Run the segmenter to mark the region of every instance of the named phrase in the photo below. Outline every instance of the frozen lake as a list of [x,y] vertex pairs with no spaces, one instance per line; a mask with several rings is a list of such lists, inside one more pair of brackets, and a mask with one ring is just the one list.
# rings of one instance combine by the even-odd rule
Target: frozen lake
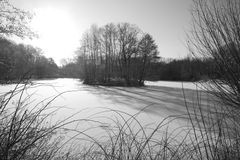
[[[31,104],[33,105],[47,98],[56,96],[62,93],[64,93],[59,96],[51,103],[51,107],[61,108],[53,117],[53,121],[56,121],[77,113],[74,117],[78,119],[91,118],[100,119],[108,123],[107,117],[113,116],[113,110],[118,110],[118,111],[133,115],[137,113],[141,112],[137,118],[142,125],[157,124],[165,118],[169,116],[181,116],[186,115],[186,111],[185,102],[187,102],[190,107],[197,103],[197,96],[201,95],[201,102],[203,107],[207,107],[210,98],[199,88],[197,93],[196,90],[196,84],[188,82],[180,83],[182,82],[166,82],[162,81],[156,82],[146,82],[146,86],[138,88],[136,87],[114,87],[92,86],[85,85],[77,79],[54,79],[52,80],[44,80],[34,81],[37,85],[33,88],[30,89],[24,94],[29,95],[34,94],[31,98]],[[172,123],[171,127],[175,128],[185,124],[185,118],[180,118]],[[4,85],[0,87],[0,92],[3,93],[13,89],[14,85]],[[99,113],[105,117],[104,120],[100,118]],[[45,104],[48,102],[49,99],[42,103]],[[10,103],[14,105],[14,102]]]

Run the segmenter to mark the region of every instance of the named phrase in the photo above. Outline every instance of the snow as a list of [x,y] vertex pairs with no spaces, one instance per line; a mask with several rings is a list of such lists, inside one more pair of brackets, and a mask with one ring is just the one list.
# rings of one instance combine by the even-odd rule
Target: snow
[[195,89],[200,90],[204,90],[204,89],[201,84],[200,84],[197,82],[183,82],[167,81],[145,81],[145,85],[148,86],[160,86],[165,87],[180,88],[188,89],[197,90]]
[[[202,106],[206,108],[209,97],[200,90],[197,92],[193,89],[196,89],[196,84],[187,82],[179,83],[181,82],[166,82],[162,81],[154,82],[147,81],[145,87],[114,87],[92,86],[85,85],[77,79],[56,79],[52,80],[44,80],[34,81],[35,86],[26,91],[25,95],[30,95],[34,93],[31,98],[33,105],[47,98],[52,97],[41,104],[44,105],[52,98],[57,97],[51,104],[52,107],[61,108],[54,117],[52,121],[57,121],[68,117],[74,114],[77,114],[72,118],[82,118],[80,119],[94,118],[105,123],[111,123],[106,117],[112,117],[115,109],[126,115],[128,114],[133,115],[142,112],[137,117],[140,123],[144,126],[150,124],[158,124],[165,118],[169,116],[182,116],[186,115],[185,101],[191,106],[195,100],[197,102],[197,95],[202,93],[201,100]],[[171,123],[171,128],[173,129],[186,124],[185,118],[179,118],[179,119]],[[5,85],[0,87],[0,94],[14,88],[15,85]],[[105,118],[100,118],[99,114]],[[184,91],[182,88],[183,85]]]

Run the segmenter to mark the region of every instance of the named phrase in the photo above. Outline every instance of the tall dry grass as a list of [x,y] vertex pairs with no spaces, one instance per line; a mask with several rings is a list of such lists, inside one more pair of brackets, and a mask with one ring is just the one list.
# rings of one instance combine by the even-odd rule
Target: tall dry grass
[[51,123],[51,119],[53,115],[59,110],[59,108],[55,108],[50,105],[57,97],[62,94],[57,95],[52,98],[42,100],[35,104],[33,102],[31,99],[32,95],[26,94],[28,89],[32,87],[37,87],[27,80],[25,81],[21,81],[21,83],[16,84],[14,88],[6,93],[2,94],[0,97],[0,159],[8,160],[21,159],[40,159],[38,160],[52,159],[57,156],[63,153],[62,144],[64,137],[59,131],[65,126],[69,124],[74,122],[71,117],[67,117],[66,119],[58,121],[55,123]]
[[[66,159],[73,160],[77,159],[90,160],[100,160],[98,159],[115,160],[188,160],[192,159],[199,160],[232,160],[240,158],[239,147],[240,149],[239,115],[238,111],[222,105],[222,103],[210,101],[207,106],[202,104],[201,93],[197,91],[197,99],[193,102],[189,103],[183,89],[183,98],[185,98],[186,114],[178,116],[170,116],[165,118],[157,124],[143,124],[140,116],[147,107],[133,115],[122,111],[105,108],[86,119],[74,119],[74,115],[54,123],[51,122],[51,116],[59,110],[59,108],[55,108],[50,105],[59,95],[50,99],[46,99],[34,105],[31,102],[31,95],[24,95],[25,91],[31,86],[28,81],[22,84],[17,84],[14,89],[1,96],[0,111],[0,159],[44,159]],[[69,124],[83,125],[86,121],[90,126],[81,131],[78,127],[68,127]],[[185,121],[187,125],[177,127],[173,128],[174,121]],[[12,101],[13,99],[17,99],[13,105]],[[71,135],[69,138],[65,135]]]

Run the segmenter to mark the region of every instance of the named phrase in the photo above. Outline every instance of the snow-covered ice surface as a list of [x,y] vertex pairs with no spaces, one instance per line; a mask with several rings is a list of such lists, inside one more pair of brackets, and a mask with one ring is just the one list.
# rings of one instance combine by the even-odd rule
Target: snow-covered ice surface
[[204,90],[204,87],[200,84],[197,82],[183,82],[167,81],[145,81],[145,85],[148,86],[160,86],[165,87],[180,88],[188,89],[197,90],[195,89],[200,90]]
[[[103,123],[112,123],[107,121],[107,117],[112,117],[113,113],[113,110],[118,110],[125,113],[133,115],[141,111],[141,114],[137,117],[139,121],[143,126],[149,124],[157,124],[165,118],[169,116],[175,116],[177,115],[183,117],[187,114],[185,104],[187,103],[190,107],[197,103],[197,97],[201,96],[201,104],[203,109],[207,107],[210,100],[209,96],[204,91],[200,90],[196,91],[196,85],[192,83],[170,82],[165,82],[161,81],[157,82],[147,82],[145,87],[115,87],[93,86],[84,85],[82,82],[77,79],[55,79],[51,80],[44,80],[34,81],[38,86],[29,89],[25,95],[35,94],[31,97],[32,105],[46,98],[52,97],[59,95],[50,105],[56,107],[61,107],[61,108],[54,117],[55,120],[63,119],[78,112],[73,118],[85,119],[83,118],[100,118],[99,114],[101,113],[102,117],[106,117],[101,120],[106,121]],[[177,118],[179,119],[171,123],[170,128],[173,129],[186,124],[186,118]],[[13,89],[14,85],[4,85],[0,87],[0,93],[2,93]],[[184,91],[182,88],[183,85]]]

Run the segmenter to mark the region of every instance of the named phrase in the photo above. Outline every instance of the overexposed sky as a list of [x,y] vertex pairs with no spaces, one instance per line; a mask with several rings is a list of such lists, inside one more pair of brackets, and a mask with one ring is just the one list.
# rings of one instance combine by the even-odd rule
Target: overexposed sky
[[185,45],[186,39],[186,35],[185,33],[189,28],[191,20],[190,9],[192,0],[10,0],[16,7],[35,12],[36,14],[31,26],[39,33],[40,37],[38,40],[29,41],[25,41],[26,43],[30,43],[43,49],[44,52],[47,57],[52,57],[59,65],[62,58],[70,58],[73,56],[76,49],[80,44],[81,35],[93,24],[101,26],[111,22],[128,22],[136,25],[145,32],[150,33],[153,37],[158,45],[161,57],[170,58],[180,58],[185,56],[189,53]]

